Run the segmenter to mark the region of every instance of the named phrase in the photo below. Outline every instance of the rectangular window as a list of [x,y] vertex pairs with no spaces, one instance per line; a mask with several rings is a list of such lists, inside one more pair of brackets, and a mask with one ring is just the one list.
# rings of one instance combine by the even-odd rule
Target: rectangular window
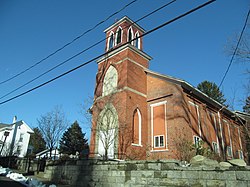
[[227,155],[230,157],[232,157],[232,150],[231,146],[227,146]]
[[212,142],[213,149],[214,153],[218,153],[218,144],[216,142]]
[[196,136],[194,136],[194,143],[196,148],[198,148],[201,144],[202,139],[200,137]]
[[22,132],[20,135],[19,142],[23,142],[23,138],[24,134]]
[[157,148],[164,147],[164,136],[162,135],[158,136],[155,136],[154,139],[154,147]]
[[21,151],[21,146],[18,146],[17,149],[16,153],[18,154],[16,155],[20,155]]
[[238,153],[239,159],[244,159],[243,155],[243,151],[239,150],[238,149]]

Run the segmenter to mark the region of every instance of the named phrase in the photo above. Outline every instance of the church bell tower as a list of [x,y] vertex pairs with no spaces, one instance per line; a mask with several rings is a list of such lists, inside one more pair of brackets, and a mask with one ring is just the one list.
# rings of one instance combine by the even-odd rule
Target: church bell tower
[[94,95],[94,102],[92,108],[92,127],[90,149],[90,157],[101,157],[106,159],[110,158],[114,159],[125,159],[129,158],[138,159],[145,159],[146,155],[147,129],[147,78],[144,70],[148,68],[151,57],[143,52],[143,38],[141,37],[145,31],[137,24],[127,17],[123,17],[105,30],[106,36],[106,43],[105,47],[106,55],[101,58],[97,61],[98,67],[98,71],[96,77],[96,85]]

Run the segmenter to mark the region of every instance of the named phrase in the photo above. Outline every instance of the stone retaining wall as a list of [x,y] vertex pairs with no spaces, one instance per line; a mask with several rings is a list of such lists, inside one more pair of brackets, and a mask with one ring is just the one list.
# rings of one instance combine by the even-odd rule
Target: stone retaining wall
[[250,186],[250,166],[242,167],[234,167],[226,168],[202,166],[192,167],[181,167],[177,161],[133,161],[119,162],[111,161],[107,162],[91,160],[78,160],[73,163],[67,162],[63,165],[47,165],[43,177],[58,183],[70,184],[70,186],[112,186],[116,187],[123,186],[167,186],[200,186],[204,187],[229,186],[235,187]]

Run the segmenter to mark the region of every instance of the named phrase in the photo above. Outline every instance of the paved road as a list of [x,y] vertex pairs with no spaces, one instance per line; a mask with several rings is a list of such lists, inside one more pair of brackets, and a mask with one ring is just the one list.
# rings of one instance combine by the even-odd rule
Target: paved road
[[6,177],[2,176],[0,176],[0,187],[23,187],[25,186],[21,184]]

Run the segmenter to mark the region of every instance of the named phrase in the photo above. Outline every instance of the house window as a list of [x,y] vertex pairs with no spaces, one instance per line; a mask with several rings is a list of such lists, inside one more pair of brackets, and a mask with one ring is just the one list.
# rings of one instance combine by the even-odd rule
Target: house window
[[130,42],[130,44],[133,44],[133,41],[131,41],[133,38],[133,31],[131,27],[130,27],[128,31],[128,42]]
[[17,149],[16,153],[18,154],[16,155],[20,155],[21,151],[21,146],[18,146]]
[[134,46],[139,49],[141,48],[140,45],[140,41],[139,34],[138,31],[135,35],[135,39],[136,38],[134,42]]
[[218,148],[218,144],[216,142],[212,142],[212,145],[214,153],[219,153]]
[[20,135],[19,142],[23,142],[23,138],[24,134],[22,132]]
[[239,159],[244,159],[243,152],[244,151],[238,150],[238,153]]
[[102,95],[105,96],[115,91],[117,87],[118,75],[117,70],[112,66],[110,66],[105,75],[103,83],[103,91]]
[[113,32],[112,32],[109,37],[108,40],[108,50],[112,49],[114,45],[114,36]]
[[116,34],[116,44],[117,46],[120,42],[121,44],[122,36],[122,31],[121,27],[119,27]]
[[139,110],[140,109],[136,109],[134,112],[133,119],[133,137],[132,144],[135,145],[141,145],[141,114]]
[[159,148],[164,147],[164,135],[159,135],[161,136],[154,136],[154,146],[155,148]]
[[230,157],[232,157],[232,147],[231,146],[227,146],[227,155]]
[[200,137],[196,136],[194,136],[194,144],[196,148],[198,148],[202,145],[201,144],[202,139]]

